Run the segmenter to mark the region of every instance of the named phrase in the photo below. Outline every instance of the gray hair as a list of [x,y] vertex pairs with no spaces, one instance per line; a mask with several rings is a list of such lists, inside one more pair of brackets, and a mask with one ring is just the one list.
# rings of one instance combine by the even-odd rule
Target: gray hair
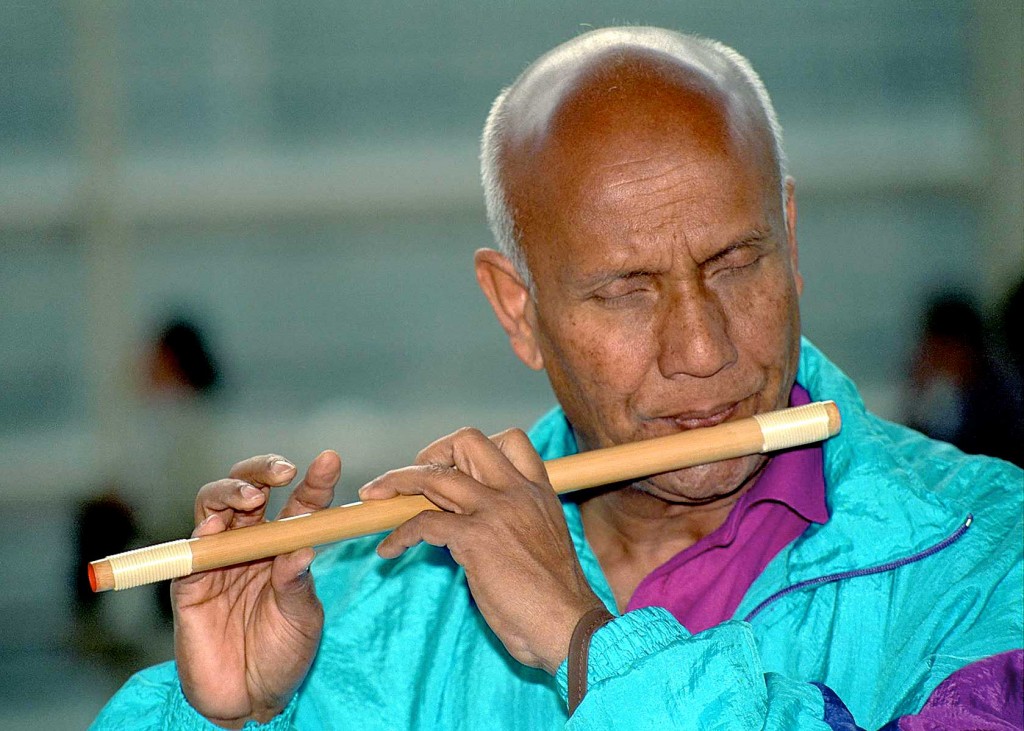
[[[769,95],[761,79],[746,58],[730,47],[715,40],[658,28],[627,28],[593,30],[567,43],[581,55],[598,46],[609,32],[621,34],[626,41],[638,42],[642,46],[681,59],[693,50],[702,51],[722,63],[727,71],[735,75],[752,94],[756,106],[763,114],[772,137],[772,153],[777,169],[784,223],[786,218],[786,195],[787,161],[784,150],[782,129]],[[524,283],[533,291],[533,285],[515,218],[509,205],[502,168],[502,148],[508,126],[507,99],[527,77],[539,61],[521,74],[512,85],[502,90],[491,107],[482,133],[480,159],[488,223],[497,247],[511,262]]]

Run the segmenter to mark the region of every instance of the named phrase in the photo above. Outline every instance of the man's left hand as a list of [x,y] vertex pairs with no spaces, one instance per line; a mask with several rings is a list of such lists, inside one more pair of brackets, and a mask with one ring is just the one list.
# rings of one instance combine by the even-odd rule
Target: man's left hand
[[400,495],[423,495],[442,511],[424,511],[395,529],[377,548],[382,558],[396,558],[421,541],[448,548],[454,560],[465,568],[468,584],[482,615],[513,657],[524,664],[542,668],[553,674],[567,655],[570,638],[577,622],[588,610],[602,605],[586,580],[570,538],[561,505],[548,480],[543,462],[522,430],[509,430],[490,438],[475,429],[462,429],[433,443],[419,454],[414,466],[390,472],[365,485],[359,493],[362,500],[384,499]]

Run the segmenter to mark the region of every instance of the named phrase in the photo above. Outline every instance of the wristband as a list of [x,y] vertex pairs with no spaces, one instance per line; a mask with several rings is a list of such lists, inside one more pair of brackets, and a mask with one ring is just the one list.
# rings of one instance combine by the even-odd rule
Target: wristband
[[567,662],[568,708],[570,717],[582,701],[586,693],[587,687],[588,659],[591,638],[596,631],[615,618],[605,607],[601,606],[593,609],[584,614],[578,622],[572,634],[569,646]]

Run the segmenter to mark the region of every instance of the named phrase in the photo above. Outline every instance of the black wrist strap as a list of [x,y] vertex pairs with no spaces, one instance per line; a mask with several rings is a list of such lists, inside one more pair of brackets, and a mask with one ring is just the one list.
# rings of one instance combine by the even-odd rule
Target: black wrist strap
[[609,622],[615,617],[602,606],[589,611],[581,617],[574,630],[570,642],[567,661],[568,679],[568,708],[570,717],[582,701],[586,693],[587,687],[588,658],[591,639],[595,632]]

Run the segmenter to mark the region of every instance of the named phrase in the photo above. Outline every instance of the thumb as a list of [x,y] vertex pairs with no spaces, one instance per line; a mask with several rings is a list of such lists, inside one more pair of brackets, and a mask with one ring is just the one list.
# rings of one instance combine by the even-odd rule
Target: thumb
[[273,562],[271,570],[271,586],[280,609],[286,618],[299,625],[307,624],[313,618],[319,616],[318,605],[313,579],[309,567],[316,555],[314,549],[307,547],[276,557]]

